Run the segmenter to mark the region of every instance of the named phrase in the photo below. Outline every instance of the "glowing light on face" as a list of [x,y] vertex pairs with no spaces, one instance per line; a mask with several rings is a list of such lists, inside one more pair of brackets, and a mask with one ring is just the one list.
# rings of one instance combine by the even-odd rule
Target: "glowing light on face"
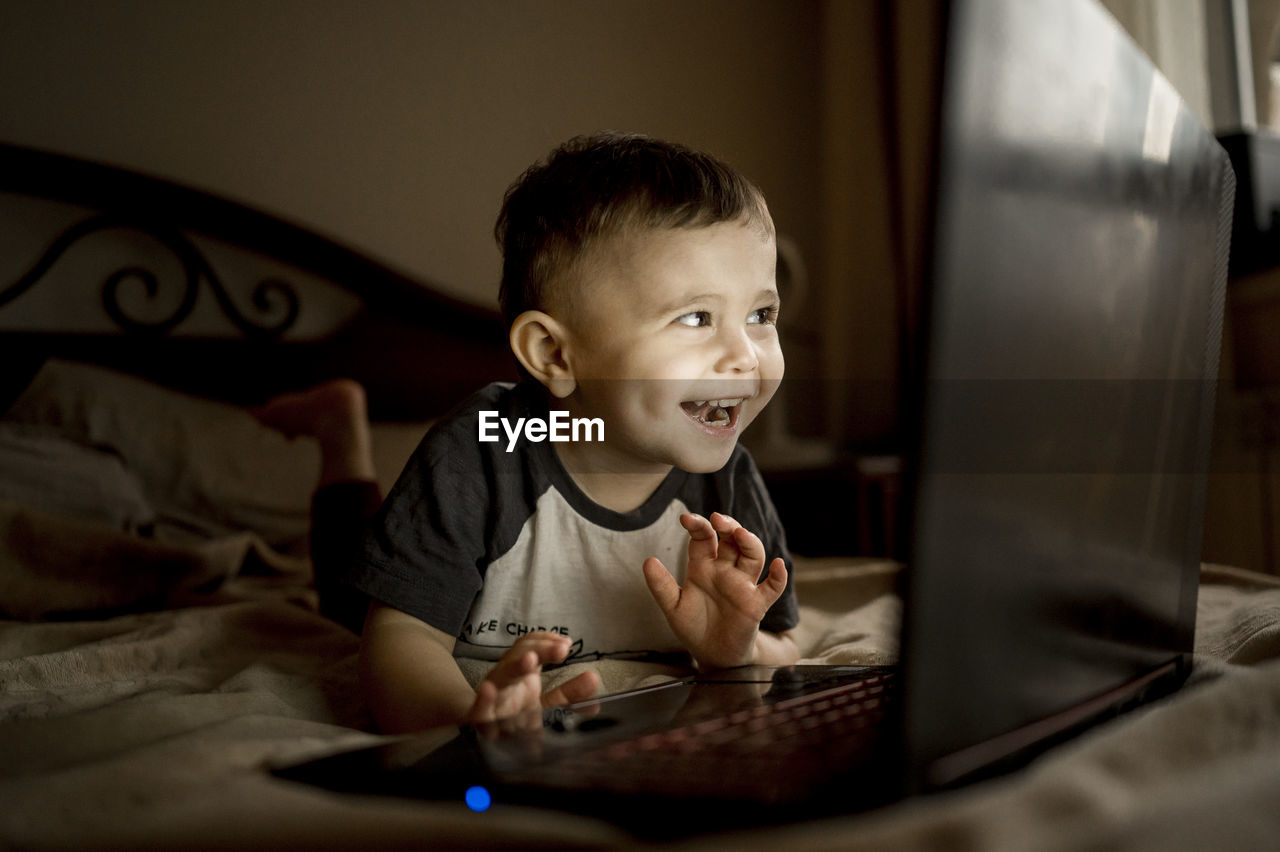
[[734,221],[705,227],[648,232],[631,242],[623,242],[596,263],[597,290],[572,327],[569,348],[577,390],[562,402],[574,417],[599,418],[604,424],[605,442],[558,445],[569,472],[607,470],[618,473],[663,473],[673,465],[691,472],[713,472],[724,465],[742,432],[766,405],[782,378],[784,363],[775,325],[779,304],[775,280],[776,258],[774,243],[752,223]]

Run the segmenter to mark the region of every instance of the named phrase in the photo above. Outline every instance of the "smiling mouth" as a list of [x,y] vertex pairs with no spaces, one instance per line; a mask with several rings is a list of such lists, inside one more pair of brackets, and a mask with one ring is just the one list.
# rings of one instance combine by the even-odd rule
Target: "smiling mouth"
[[736,424],[740,407],[747,397],[737,397],[708,400],[682,402],[681,407],[690,418],[697,422],[706,426],[722,428],[731,428]]

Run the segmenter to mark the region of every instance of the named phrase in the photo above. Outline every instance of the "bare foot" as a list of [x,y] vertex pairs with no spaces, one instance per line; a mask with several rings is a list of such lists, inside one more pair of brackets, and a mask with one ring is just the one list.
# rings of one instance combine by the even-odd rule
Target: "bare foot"
[[281,394],[250,411],[259,421],[289,437],[310,436],[319,442],[322,458],[320,484],[360,479],[371,480],[375,478],[365,390],[359,383],[349,379],[333,379],[299,391]]

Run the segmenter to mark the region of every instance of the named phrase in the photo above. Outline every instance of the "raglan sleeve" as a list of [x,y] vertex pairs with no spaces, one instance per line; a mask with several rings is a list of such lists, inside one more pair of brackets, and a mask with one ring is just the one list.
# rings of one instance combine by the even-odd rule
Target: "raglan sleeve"
[[760,473],[751,457],[744,449],[732,464],[732,516],[761,539],[766,553],[766,565],[776,557],[783,558],[788,573],[786,589],[761,621],[761,628],[774,632],[781,632],[796,627],[799,622],[799,612],[794,587],[794,562],[788,547],[785,533],[777,512]]
[[484,457],[475,440],[474,422],[468,432],[467,417],[459,417],[433,428],[417,448],[383,504],[365,529],[360,556],[348,571],[347,582],[379,601],[402,611],[454,636],[458,633],[482,584],[485,525],[489,507],[488,479],[484,474]]

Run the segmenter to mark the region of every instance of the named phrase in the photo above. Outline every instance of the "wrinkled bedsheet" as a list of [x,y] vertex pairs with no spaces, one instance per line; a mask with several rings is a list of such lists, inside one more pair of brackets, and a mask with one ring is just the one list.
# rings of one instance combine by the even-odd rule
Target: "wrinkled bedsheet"
[[[0,848],[325,848],[607,847],[632,844],[617,828],[588,818],[509,807],[474,815],[461,805],[333,794],[272,778],[265,768],[379,740],[358,695],[357,636],[317,615],[304,566],[263,557],[260,543],[241,537],[149,570],[77,578],[70,569],[45,575],[29,567],[17,578],[13,554],[0,554],[0,590],[26,602],[29,612],[0,621]],[[1099,727],[1005,778],[952,793],[924,797],[864,815],[688,839],[690,848],[878,849],[882,848],[1019,849],[1263,847],[1280,835],[1280,580],[1217,566],[1203,567],[1195,670],[1188,687],[1175,696]],[[882,562],[826,560],[798,566],[802,642],[811,661],[883,663],[894,659],[899,603],[893,592],[894,566]],[[613,663],[601,671],[609,690],[672,674],[643,664]],[[38,613],[44,582],[86,589],[74,612]],[[125,576],[148,578],[127,594],[115,586]],[[20,513],[0,514],[0,523],[40,523]],[[121,558],[134,567],[152,557],[134,553]]]

